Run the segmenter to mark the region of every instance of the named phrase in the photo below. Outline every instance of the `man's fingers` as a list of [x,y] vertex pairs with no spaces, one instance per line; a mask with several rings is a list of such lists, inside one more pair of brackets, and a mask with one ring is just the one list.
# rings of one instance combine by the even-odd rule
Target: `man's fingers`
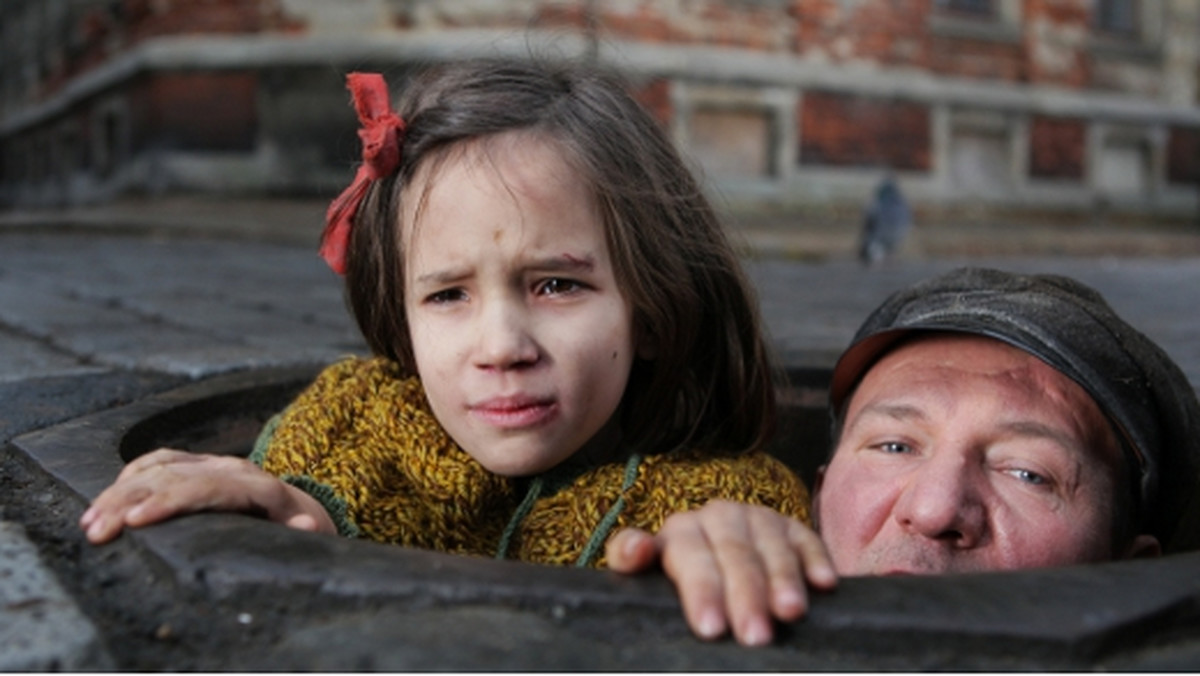
[[838,578],[834,567],[824,544],[819,535],[799,522],[790,521],[788,525],[788,532],[787,536],[792,545],[793,550],[798,553],[803,563],[804,574],[808,584],[816,588],[828,591],[836,587]]
[[685,617],[692,630],[698,637],[708,640],[719,638],[727,631],[724,594],[721,573],[710,544],[695,512],[674,515],[667,520],[659,534],[664,572],[674,583],[679,594]]
[[755,544],[756,562],[765,575],[764,594],[771,613],[775,618],[785,621],[793,621],[803,616],[808,607],[808,596],[805,584],[805,569],[807,562],[797,554],[790,532],[791,526],[796,525],[801,533],[811,533],[800,524],[769,509],[761,508],[746,513],[748,528]]
[[832,589],[836,584],[836,575],[819,536],[805,525],[766,507],[717,502],[703,508],[703,531],[707,535],[723,585],[724,606],[735,637],[743,645],[763,645],[773,638],[773,620],[794,621],[807,613],[809,602],[808,582],[819,589]]
[[742,645],[757,646],[769,643],[773,635],[770,600],[771,588],[769,569],[764,560],[762,547],[778,545],[769,537],[763,537],[764,526],[755,523],[760,510],[775,515],[766,508],[718,503],[708,510],[706,528],[723,582],[726,611],[735,637]]

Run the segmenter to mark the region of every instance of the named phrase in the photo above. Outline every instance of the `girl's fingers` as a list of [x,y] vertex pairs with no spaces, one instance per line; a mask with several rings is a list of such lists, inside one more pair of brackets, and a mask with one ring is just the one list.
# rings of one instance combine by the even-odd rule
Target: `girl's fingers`
[[122,478],[134,475],[155,467],[177,463],[196,462],[203,461],[204,456],[185,451],[164,448],[160,448],[137,457],[125,466],[118,477],[118,481]]
[[627,574],[642,572],[658,565],[660,556],[657,539],[646,531],[636,528],[624,528],[617,532],[606,544],[605,558],[610,569],[616,572]]
[[298,514],[287,519],[284,523],[287,527],[298,530],[313,532],[319,530],[319,525],[316,519],[310,515],[306,514]]
[[257,476],[262,471],[244,460],[226,457],[202,455],[162,449],[133,460],[121,473],[116,481],[98,496],[79,519],[89,541],[98,544],[112,540],[125,526],[138,527],[159,522],[177,515],[211,509],[241,510],[261,493],[270,495],[274,486]]

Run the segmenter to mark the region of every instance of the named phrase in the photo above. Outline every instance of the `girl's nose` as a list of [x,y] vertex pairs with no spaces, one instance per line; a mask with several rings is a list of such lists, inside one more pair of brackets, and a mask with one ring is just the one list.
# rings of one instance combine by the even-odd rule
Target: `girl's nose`
[[893,515],[903,530],[909,534],[937,540],[961,549],[974,547],[984,537],[987,521],[986,508],[980,494],[981,470],[972,464],[965,455],[942,450],[924,462],[912,472],[902,494],[895,504]]
[[479,313],[475,329],[477,338],[474,361],[478,368],[506,370],[531,365],[538,361],[541,352],[529,329],[529,317],[517,304],[499,301],[491,303]]

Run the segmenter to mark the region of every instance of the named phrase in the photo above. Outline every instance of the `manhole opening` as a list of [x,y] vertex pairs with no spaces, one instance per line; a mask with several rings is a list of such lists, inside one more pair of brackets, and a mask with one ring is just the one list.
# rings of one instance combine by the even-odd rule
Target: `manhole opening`
[[[161,447],[224,455],[247,456],[265,422],[288,405],[316,375],[314,371],[287,379],[261,383],[185,401],[134,423],[121,438],[119,453],[122,460],[127,463],[141,455]],[[818,466],[824,461],[830,440],[829,418],[825,406],[829,369],[805,368],[788,370],[787,383],[779,388],[777,432],[767,449],[800,475],[808,486],[812,486]]]

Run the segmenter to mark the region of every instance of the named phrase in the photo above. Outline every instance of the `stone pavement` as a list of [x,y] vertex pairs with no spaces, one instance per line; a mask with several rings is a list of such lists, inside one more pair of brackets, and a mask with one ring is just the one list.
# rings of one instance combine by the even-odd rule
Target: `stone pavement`
[[[364,348],[343,305],[339,282],[314,253],[321,207],[305,202],[218,203],[184,199],[65,213],[0,214],[0,435],[17,490],[0,499],[0,670],[102,669],[535,670],[1194,668],[1200,665],[1200,560],[1190,554],[1148,564],[1118,564],[1077,570],[973,577],[957,582],[854,580],[817,604],[809,621],[791,628],[778,648],[748,652],[728,643],[702,644],[689,639],[673,595],[663,581],[442,556],[294,534],[252,519],[221,514],[193,517],[139,532],[105,548],[90,548],[69,528],[87,500],[114,476],[136,436],[237,447],[265,414],[322,364]],[[748,262],[774,342],[792,367],[827,367],[868,311],[895,288],[966,262],[1072,275],[1098,288],[1120,312],[1162,345],[1200,385],[1200,256],[1117,256],[1127,251],[1161,254],[1164,238],[1177,253],[1200,252],[1200,234],[1175,232],[1131,250],[1129,232],[1104,245],[1069,232],[1044,249],[1029,251],[1031,232],[971,246],[1024,254],[1000,259],[916,255],[866,270],[849,257],[853,231],[773,228],[747,229]],[[146,603],[174,621],[107,611],[100,598],[141,593],[107,552],[137,560],[120,564],[147,573]],[[966,233],[925,233],[924,253],[938,237],[966,239]],[[177,625],[190,624],[214,635],[190,639]],[[1067,246],[1092,256],[1060,256]],[[210,414],[221,419],[221,430],[201,418]],[[121,631],[149,624],[136,638]]]

